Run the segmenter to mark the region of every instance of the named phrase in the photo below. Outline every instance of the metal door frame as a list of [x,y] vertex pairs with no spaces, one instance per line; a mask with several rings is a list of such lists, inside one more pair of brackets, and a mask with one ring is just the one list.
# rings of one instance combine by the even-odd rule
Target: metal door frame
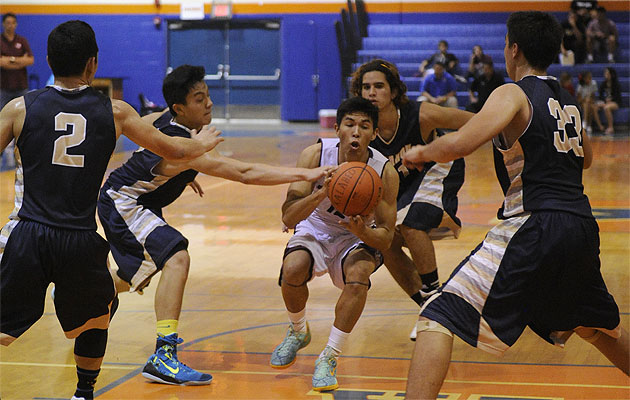
[[224,51],[223,58],[224,62],[217,65],[217,71],[213,74],[206,74],[203,80],[212,81],[223,81],[224,94],[225,98],[225,106],[224,119],[230,120],[230,81],[280,81],[281,72],[281,68],[276,68],[273,75],[236,75],[230,74],[230,37],[229,33],[231,28],[247,28],[247,27],[272,29],[280,31],[280,20],[276,19],[236,20],[232,19],[226,20],[197,20],[191,21],[175,19],[167,19],[167,58],[166,62],[167,66],[167,74],[171,72],[173,68],[169,65],[170,51],[170,31],[175,30],[208,29],[212,29],[223,28],[225,34]]

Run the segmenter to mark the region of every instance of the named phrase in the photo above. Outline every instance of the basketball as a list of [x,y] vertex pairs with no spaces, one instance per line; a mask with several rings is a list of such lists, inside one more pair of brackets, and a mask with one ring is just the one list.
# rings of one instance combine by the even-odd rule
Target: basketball
[[380,177],[374,169],[365,163],[359,162],[347,162],[340,166],[333,175],[328,187],[328,196],[334,208],[346,216],[354,216],[358,215],[367,216],[372,212],[380,200],[382,195],[382,182]]

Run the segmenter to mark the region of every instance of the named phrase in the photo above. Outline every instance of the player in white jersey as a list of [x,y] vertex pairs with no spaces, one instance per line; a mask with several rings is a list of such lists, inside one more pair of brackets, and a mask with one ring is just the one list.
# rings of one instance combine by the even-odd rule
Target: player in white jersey
[[336,165],[351,161],[365,162],[376,170],[381,176],[383,184],[383,196],[372,215],[366,218],[361,216],[347,217],[332,207],[326,193],[330,176],[315,183],[302,182],[290,184],[283,208],[283,221],[288,228],[295,228],[295,233],[288,243],[285,251],[280,278],[283,298],[288,312],[290,323],[285,339],[273,351],[270,363],[273,368],[285,368],[293,364],[298,350],[309,344],[311,337],[306,320],[307,284],[313,277],[329,273],[334,284],[342,290],[336,306],[334,323],[326,346],[316,361],[312,387],[317,391],[337,389],[338,385],[336,377],[337,358],[343,349],[343,345],[363,311],[370,283],[369,277],[382,263],[381,251],[387,250],[391,244],[396,218],[396,197],[398,189],[398,176],[392,165],[382,154],[367,146],[378,132],[378,109],[367,100],[356,97],[343,102],[337,111],[337,120],[335,128],[338,139],[323,139],[303,151],[298,161],[298,167],[309,168],[326,165]]

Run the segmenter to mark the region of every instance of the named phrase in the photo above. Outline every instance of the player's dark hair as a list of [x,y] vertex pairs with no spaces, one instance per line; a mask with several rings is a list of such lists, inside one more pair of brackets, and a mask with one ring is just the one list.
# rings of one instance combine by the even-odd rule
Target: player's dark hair
[[358,97],[353,97],[343,101],[337,109],[336,120],[337,125],[340,126],[343,119],[347,114],[358,113],[365,113],[372,121],[375,130],[378,126],[378,108],[368,100],[357,96]]
[[6,22],[5,21],[8,17],[12,17],[17,20],[17,18],[15,14],[11,12],[6,12],[8,13],[3,14],[2,18],[2,22]]
[[380,59],[375,59],[361,65],[352,75],[351,87],[350,89],[352,94],[356,96],[361,97],[363,77],[367,72],[375,71],[379,71],[384,74],[392,92],[396,95],[393,100],[394,104],[398,107],[409,102],[409,100],[406,94],[407,90],[405,83],[401,80],[399,72],[395,65],[387,61]]
[[73,20],[62,23],[52,30],[48,37],[47,50],[48,62],[54,75],[58,77],[68,77],[81,75],[85,69],[88,60],[92,57],[97,57],[98,49],[94,32],[90,25],[80,20]]
[[204,81],[205,72],[205,68],[202,66],[181,65],[167,75],[163,82],[162,90],[163,96],[168,106],[170,111],[173,116],[177,115],[173,108],[173,104],[186,104],[186,97],[192,88],[198,83]]
[[545,70],[550,64],[556,60],[559,53],[563,35],[563,29],[554,16],[548,13],[536,11],[527,11],[523,12],[516,12],[510,15],[507,22],[507,28],[508,46],[517,43],[527,61],[532,67]]

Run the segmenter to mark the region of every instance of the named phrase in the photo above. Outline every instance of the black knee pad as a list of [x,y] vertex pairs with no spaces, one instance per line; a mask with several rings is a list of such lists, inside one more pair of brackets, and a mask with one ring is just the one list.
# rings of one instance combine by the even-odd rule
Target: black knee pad
[[100,329],[92,329],[82,333],[75,339],[74,354],[78,356],[92,358],[99,358],[103,357],[105,353],[108,335],[108,331]]

